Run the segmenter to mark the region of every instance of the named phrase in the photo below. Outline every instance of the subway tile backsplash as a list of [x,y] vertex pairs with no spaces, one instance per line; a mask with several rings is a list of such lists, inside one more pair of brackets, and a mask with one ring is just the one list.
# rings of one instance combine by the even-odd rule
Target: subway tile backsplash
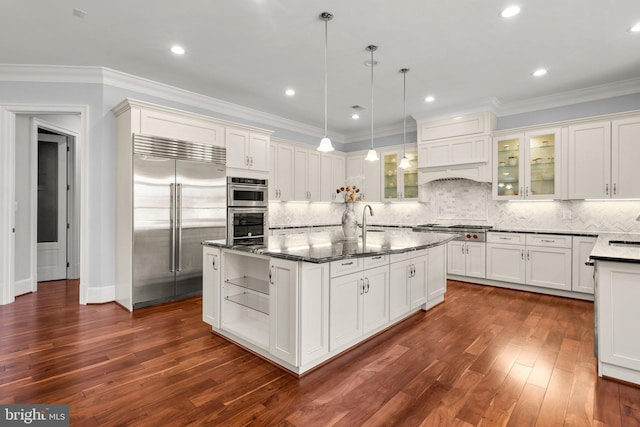
[[[454,180],[450,181],[436,181],[420,186],[420,202],[371,203],[375,216],[366,219],[368,224],[412,225],[430,223],[453,224],[457,223],[491,225],[498,228],[625,232],[640,232],[640,221],[635,221],[640,213],[640,201],[586,201],[582,200],[514,202],[494,201],[491,194],[491,184],[474,182],[469,180]],[[282,226],[339,224],[345,205],[338,203],[271,202],[269,206],[270,211],[269,220],[272,227]],[[360,219],[365,203],[361,202],[355,208]]]

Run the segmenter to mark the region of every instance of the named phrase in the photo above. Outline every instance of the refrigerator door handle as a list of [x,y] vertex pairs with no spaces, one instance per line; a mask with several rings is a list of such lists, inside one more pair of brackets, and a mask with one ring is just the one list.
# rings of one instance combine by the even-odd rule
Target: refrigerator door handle
[[171,265],[170,272],[175,272],[175,184],[171,183],[170,186],[170,198],[169,202],[170,224],[170,267]]
[[177,195],[176,200],[176,206],[177,228],[177,234],[176,238],[177,242],[177,272],[182,271],[182,211],[182,184],[176,184]]

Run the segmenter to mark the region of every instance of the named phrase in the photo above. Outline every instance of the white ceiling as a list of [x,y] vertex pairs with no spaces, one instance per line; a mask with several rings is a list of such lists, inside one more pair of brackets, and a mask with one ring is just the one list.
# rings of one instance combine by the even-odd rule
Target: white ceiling
[[[329,133],[353,139],[370,133],[370,69],[363,64],[371,55],[365,49],[370,43],[380,46],[374,57],[380,64],[374,68],[374,128],[402,128],[402,66],[412,69],[407,75],[407,114],[421,118],[466,110],[490,102],[503,105],[640,77],[640,33],[628,33],[627,28],[640,21],[640,1],[636,0],[513,0],[523,8],[521,14],[508,20],[499,17],[500,10],[510,3],[504,0],[337,0],[315,1],[293,0],[140,0],[128,1],[80,0],[3,0],[0,16],[0,63],[14,64],[85,65],[107,67],[321,128],[324,124],[324,23],[318,15],[325,10],[336,16],[329,23]],[[184,45],[187,53],[179,58],[168,52],[172,44]],[[350,119],[352,104],[366,107],[358,121]],[[548,68],[548,74],[540,79],[530,75],[538,67]],[[288,86],[298,92],[292,99],[283,94]],[[74,7],[86,12],[84,19],[73,15]],[[428,105],[423,98],[431,93],[437,100]]]

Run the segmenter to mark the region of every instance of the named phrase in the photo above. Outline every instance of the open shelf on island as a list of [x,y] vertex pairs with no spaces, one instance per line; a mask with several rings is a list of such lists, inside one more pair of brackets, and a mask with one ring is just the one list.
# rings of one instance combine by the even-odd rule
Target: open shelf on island
[[267,280],[254,278],[249,276],[245,276],[241,277],[235,278],[225,280],[227,283],[247,289],[249,289],[269,296],[269,284]]
[[242,292],[240,293],[226,296],[225,299],[236,304],[240,305],[267,315],[269,314],[269,299],[264,295],[248,292]]

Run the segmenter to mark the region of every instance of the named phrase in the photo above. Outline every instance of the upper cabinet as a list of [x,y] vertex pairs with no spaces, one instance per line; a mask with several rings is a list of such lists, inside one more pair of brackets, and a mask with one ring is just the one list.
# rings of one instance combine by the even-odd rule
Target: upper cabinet
[[363,202],[380,202],[381,198],[380,183],[381,170],[379,162],[370,162],[365,160],[366,151],[350,154],[346,159],[346,184],[350,185],[354,185],[360,189],[360,197]]
[[494,137],[494,151],[493,162],[494,166],[493,183],[493,194],[495,199],[560,199],[561,183],[560,164],[559,159],[561,152],[561,128],[550,128]]
[[321,156],[320,201],[343,202],[342,195],[336,194],[336,189],[349,184],[345,182],[346,171],[345,158],[343,154],[335,153],[323,154]]
[[271,140],[269,148],[269,200],[286,201],[293,200],[294,166],[294,153],[295,149],[293,145],[285,142],[278,142]]
[[569,126],[568,181],[569,198],[574,199],[595,198],[599,199],[616,198],[635,198],[640,197],[640,169],[637,165],[637,160],[640,156],[640,116],[595,122]]
[[314,148],[309,149],[296,147],[295,150],[294,175],[294,200],[303,201],[320,201],[320,167],[321,157],[320,153]]
[[418,200],[418,153],[414,144],[406,152],[407,156],[410,160],[410,167],[403,169],[399,168],[399,164],[403,156],[403,150],[389,151],[384,151],[380,153],[382,171],[383,201],[406,200]]
[[269,172],[269,161],[268,157],[269,151],[269,135],[246,131],[246,130],[226,127],[225,134],[227,153],[227,167],[232,168],[265,172]]
[[484,112],[432,122],[418,122],[418,166],[420,170],[420,182],[428,182],[439,179],[454,178],[465,178],[482,182],[491,182],[492,178],[491,167],[491,132],[496,128],[496,118],[494,114],[489,112]]

